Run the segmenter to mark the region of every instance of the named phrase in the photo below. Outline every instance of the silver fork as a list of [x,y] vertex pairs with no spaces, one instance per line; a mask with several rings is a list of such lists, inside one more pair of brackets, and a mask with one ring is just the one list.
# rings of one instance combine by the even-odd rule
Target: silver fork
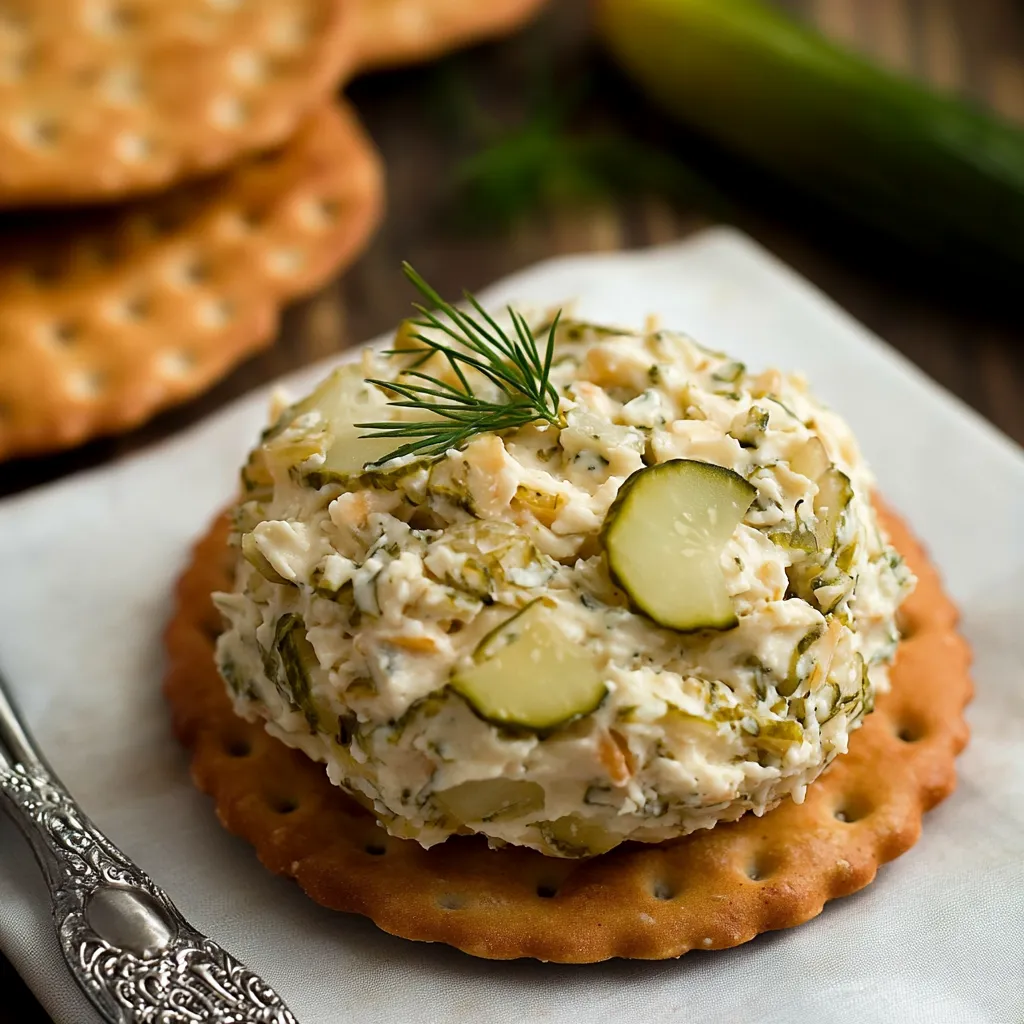
[[0,804],[12,817],[30,843],[49,885],[54,920],[63,954],[73,976],[105,1020],[119,1024],[194,1024],[203,1020],[220,1024],[297,1024],[279,996],[262,979],[187,922],[163,890],[94,827],[48,765],[15,710],[0,673]]

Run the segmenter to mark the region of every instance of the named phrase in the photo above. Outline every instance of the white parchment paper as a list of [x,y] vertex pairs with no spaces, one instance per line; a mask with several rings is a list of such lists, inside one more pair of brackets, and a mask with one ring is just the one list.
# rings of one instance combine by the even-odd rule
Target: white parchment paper
[[[636,326],[656,310],[665,323],[751,363],[805,369],[816,391],[850,419],[886,493],[927,541],[964,613],[964,627],[976,650],[977,697],[969,712],[974,740],[961,758],[959,791],[927,817],[922,841],[860,894],[832,903],[816,921],[725,952],[693,953],[666,963],[616,962],[583,967],[481,962],[447,948],[415,944],[385,935],[368,922],[317,908],[295,885],[268,875],[245,844],[222,831],[209,804],[189,783],[186,757],[173,741],[160,691],[162,630],[170,609],[170,590],[193,542],[234,489],[236,468],[263,423],[267,394],[255,394],[163,445],[121,462],[0,503],[0,658],[25,715],[58,772],[98,825],[169,891],[187,917],[260,972],[281,992],[303,1024],[442,1022],[814,1022],[818,1024],[1020,1024],[1024,1012],[1024,453],[912,368],[802,281],[740,235],[717,230],[690,241],[644,252],[576,257],[542,264],[494,287],[486,299],[548,303],[578,297],[584,315]],[[43,885],[22,839],[7,822],[0,822],[0,945],[59,1024],[96,1019],[63,970]]]

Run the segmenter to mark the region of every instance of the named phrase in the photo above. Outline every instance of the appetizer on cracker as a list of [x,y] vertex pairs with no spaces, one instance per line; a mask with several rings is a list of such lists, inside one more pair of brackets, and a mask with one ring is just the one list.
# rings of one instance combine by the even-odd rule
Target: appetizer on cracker
[[811,397],[802,381],[773,371],[759,374],[672,331],[636,332],[550,317],[492,316],[473,303],[461,314],[411,274],[436,310],[400,327],[393,349],[333,373],[307,397],[278,412],[244,467],[242,499],[196,544],[167,631],[167,691],[177,735],[192,751],[192,778],[213,797],[221,823],[253,844],[262,862],[327,907],[363,914],[397,936],[450,944],[477,956],[582,963],[616,957],[667,958],[696,949],[726,948],[815,917],[828,900],[855,892],[918,839],[923,813],[953,791],[956,755],[966,743],[970,653],[937,573],[908,529],[881,501],[845,424]]
[[218,643],[218,664],[240,715],[265,721],[271,734],[325,764],[330,780],[366,804],[390,833],[430,846],[466,832],[560,857],[593,857],[631,839],[655,844],[804,797],[806,788],[846,746],[887,682],[899,638],[895,615],[913,580],[880,528],[870,499],[872,479],[845,424],[811,396],[802,380],[772,370],[752,376],[742,364],[669,330],[633,332],[556,317],[532,326],[512,310],[500,321],[475,305],[466,313],[448,305],[412,273],[433,311],[401,327],[393,350],[336,370],[313,393],[282,412],[248,460],[233,538],[241,557],[234,592],[216,598],[229,627]]

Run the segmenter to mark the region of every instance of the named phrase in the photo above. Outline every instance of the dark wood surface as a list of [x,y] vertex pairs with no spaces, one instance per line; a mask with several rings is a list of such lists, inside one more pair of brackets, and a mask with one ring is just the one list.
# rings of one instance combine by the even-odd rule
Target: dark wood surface
[[[600,121],[638,121],[649,138],[672,139],[675,151],[723,186],[730,203],[729,219],[750,233],[1017,441],[1024,444],[1024,313],[1010,301],[994,304],[942,270],[919,264],[836,221],[693,140],[679,141],[679,133],[650,113],[634,119],[635,94],[595,53],[586,32],[585,0],[559,0],[540,24],[511,39],[451,58],[442,65],[378,75],[356,82],[348,91],[383,153],[388,167],[389,211],[386,223],[369,250],[350,272],[286,314],[277,345],[245,364],[206,396],[124,438],[100,441],[72,453],[0,466],[0,497],[143,448],[201,418],[233,398],[293,368],[380,333],[405,314],[410,296],[397,273],[400,261],[407,258],[446,294],[477,287],[544,257],[563,253],[637,247],[681,237],[711,221],[706,212],[650,196],[631,196],[617,202],[545,212],[507,230],[472,233],[456,226],[454,170],[474,144],[447,122],[442,97],[452,78],[467,84],[488,116],[511,125],[524,116],[526,95],[540,56],[551,53],[559,82],[586,73],[597,83],[592,104]],[[782,5],[893,66],[967,94],[1013,118],[1024,121],[1024,7],[1015,0],[777,0]],[[33,1024],[47,1020],[0,957],[0,1021]]]

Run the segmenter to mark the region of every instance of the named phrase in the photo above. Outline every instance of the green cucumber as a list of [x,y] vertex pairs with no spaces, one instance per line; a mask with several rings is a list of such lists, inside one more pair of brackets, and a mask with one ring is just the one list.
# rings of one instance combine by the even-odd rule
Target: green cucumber
[[1019,286],[1024,260],[1024,131],[956,98],[887,71],[829,41],[760,0],[598,0],[597,32],[614,59],[666,111],[753,163],[837,209],[931,258],[938,257],[989,280]]
[[605,698],[607,687],[589,651],[566,638],[552,619],[553,610],[538,598],[483,638],[475,653],[473,665],[454,672],[449,685],[464,698],[477,715],[493,724],[545,733],[564,725],[596,710]]
[[636,608],[659,625],[686,632],[704,629],[730,629],[738,623],[720,564],[720,554],[753,501],[757,489],[732,470],[704,462],[679,459],[638,470],[626,480],[608,513],[602,535],[611,575]]

